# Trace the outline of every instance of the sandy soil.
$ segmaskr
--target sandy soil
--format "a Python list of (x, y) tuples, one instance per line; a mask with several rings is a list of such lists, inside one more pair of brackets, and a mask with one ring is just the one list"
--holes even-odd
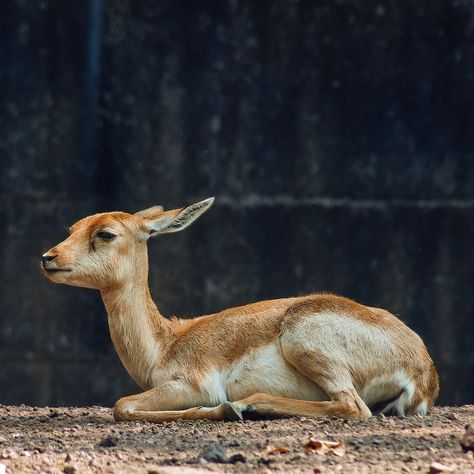
[[(436, 408), (430, 416), (397, 418), (379, 416), (360, 421), (352, 421), (300, 418), (235, 422), (172, 422), (159, 425), (139, 422), (114, 423), (110, 408), (97, 407), (77, 408), (43, 408), (0, 405), (0, 473), (39, 472), (74, 474), (84, 472), (169, 474), (176, 473), (242, 472), (267, 472), (271, 471), (316, 473), (421, 472), (459, 472), (474, 473), (473, 451), (464, 452), (460, 444), (465, 425), (474, 422), (474, 406)], [(316, 442), (304, 449), (310, 439), (342, 442), (325, 453), (325, 445)]]

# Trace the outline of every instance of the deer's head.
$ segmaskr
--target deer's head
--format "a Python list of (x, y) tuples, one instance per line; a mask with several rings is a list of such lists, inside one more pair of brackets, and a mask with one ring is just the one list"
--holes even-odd
[(210, 198), (180, 209), (165, 211), (160, 205), (132, 214), (121, 212), (112, 212), (97, 214), (83, 218), (70, 227), (70, 237), (52, 248), (42, 256), (42, 268), (46, 276), (54, 282), (89, 288), (103, 289), (119, 285), (132, 277), (137, 266), (141, 264), (146, 266), (146, 243), (149, 237), (184, 230), (212, 205), (214, 198)]

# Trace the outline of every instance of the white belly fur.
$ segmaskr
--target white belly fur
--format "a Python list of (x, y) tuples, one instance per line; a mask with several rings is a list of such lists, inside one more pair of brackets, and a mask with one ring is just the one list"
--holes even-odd
[(273, 343), (253, 350), (237, 361), (231, 367), (224, 369), (216, 368), (208, 374), (202, 383), (202, 387), (209, 394), (210, 405), (216, 405), (225, 401), (236, 401), (256, 393), (265, 393), (294, 399), (320, 401), (328, 399), (326, 393), (316, 384), (299, 372), (285, 360), (278, 342)]

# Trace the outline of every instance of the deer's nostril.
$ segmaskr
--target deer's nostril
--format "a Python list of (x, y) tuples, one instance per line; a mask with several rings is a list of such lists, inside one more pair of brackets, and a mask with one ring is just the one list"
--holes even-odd
[(47, 262), (54, 260), (56, 257), (56, 255), (43, 255), (42, 258), (43, 265), (44, 264)]

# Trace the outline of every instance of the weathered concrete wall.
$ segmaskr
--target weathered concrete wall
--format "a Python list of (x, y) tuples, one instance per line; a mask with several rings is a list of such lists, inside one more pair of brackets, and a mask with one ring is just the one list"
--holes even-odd
[(474, 8), (469, 1), (370, 2), (254, 1), (232, 0), (199, 2), (110, 0), (25, 2), (14, 0), (3, 6), (0, 33), (1, 272), (0, 305), (0, 403), (67, 404), (112, 403), (116, 397), (137, 390), (118, 361), (109, 339), (105, 314), (97, 292), (53, 285), (41, 276), (38, 266), (39, 255), (65, 236), (65, 226), (89, 213), (106, 209), (136, 210), (157, 203), (173, 208), (215, 194), (216, 207), (186, 232), (157, 239), (150, 244), (151, 288), (164, 314), (196, 315), (256, 300), (323, 290), (337, 292), (396, 312), (424, 337), (439, 368), (442, 380), (441, 403), (473, 402), (474, 345), (474, 245), (474, 55)]

